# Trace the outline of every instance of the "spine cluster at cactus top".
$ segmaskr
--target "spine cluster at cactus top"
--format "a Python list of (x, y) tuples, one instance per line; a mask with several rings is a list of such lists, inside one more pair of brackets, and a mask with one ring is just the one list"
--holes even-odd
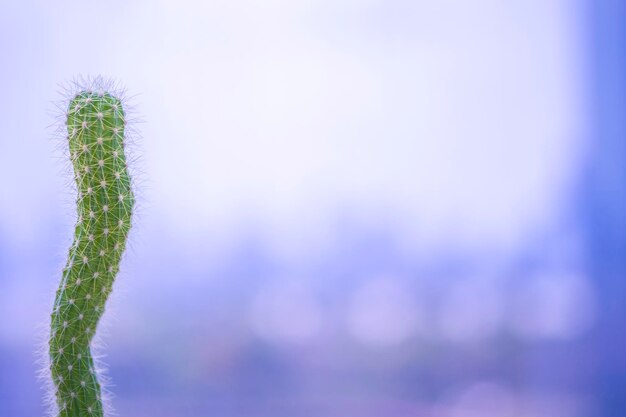
[(134, 201), (124, 148), (126, 116), (120, 100), (109, 93), (82, 91), (72, 99), (67, 110), (67, 131), (70, 155), (78, 192), (77, 203), (78, 215), (73, 242), (57, 293), (51, 318), (50, 349), (50, 368), (55, 389), (56, 402), (60, 417), (103, 417), (102, 389), (97, 376), (91, 349), (91, 343), (118, 270), (130, 228)]

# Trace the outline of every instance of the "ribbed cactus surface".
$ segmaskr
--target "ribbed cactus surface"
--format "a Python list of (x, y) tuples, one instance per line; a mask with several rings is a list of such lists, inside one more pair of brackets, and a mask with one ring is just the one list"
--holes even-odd
[(78, 190), (77, 203), (78, 218), (75, 228), (74, 239), (56, 296), (52, 314), (49, 349), (50, 367), (60, 417), (103, 417), (103, 409), (100, 384), (97, 376), (91, 351), (91, 343), (119, 268), (120, 261), (131, 225), (134, 197), (128, 172), (124, 147), (126, 120), (121, 101), (110, 93), (85, 90), (77, 94), (70, 102), (67, 111), (67, 134), (75, 182)]

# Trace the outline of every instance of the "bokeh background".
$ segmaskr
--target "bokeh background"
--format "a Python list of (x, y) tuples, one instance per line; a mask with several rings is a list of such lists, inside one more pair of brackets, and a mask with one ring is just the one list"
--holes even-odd
[(79, 75), (104, 75), (126, 84), (143, 121), (136, 151), (141, 206), (130, 245), (100, 332), (118, 414), (129, 417), (347, 417), (615, 417), (626, 415), (626, 6), (619, 0), (241, 0), (0, 1), (0, 417), (36, 417), (44, 415), (36, 354), (71, 238), (74, 214), (72, 189), (61, 158), (64, 141), (53, 138), (54, 102), (60, 98), (59, 85)]

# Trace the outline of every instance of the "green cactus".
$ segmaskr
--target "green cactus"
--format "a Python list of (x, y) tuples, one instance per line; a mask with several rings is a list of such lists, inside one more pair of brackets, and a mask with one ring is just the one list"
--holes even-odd
[(77, 204), (78, 218), (75, 228), (74, 239), (56, 296), (52, 313), (49, 346), (50, 367), (59, 417), (103, 417), (102, 389), (96, 373), (91, 347), (96, 328), (102, 315), (126, 245), (135, 200), (128, 171), (125, 150), (126, 115), (120, 99), (107, 92), (85, 89), (76, 94), (70, 102), (66, 112), (67, 139), (78, 193)]

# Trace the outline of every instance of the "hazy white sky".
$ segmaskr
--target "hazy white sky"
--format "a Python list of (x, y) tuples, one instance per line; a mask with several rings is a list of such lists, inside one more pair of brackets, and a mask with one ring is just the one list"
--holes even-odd
[(0, 216), (15, 220), (2, 225), (10, 232), (27, 240), (52, 216), (43, 210), (62, 212), (64, 182), (56, 177), (60, 164), (49, 156), (53, 148), (46, 126), (51, 122), (49, 101), (57, 98), (55, 85), (82, 73), (115, 77), (140, 96), (135, 100), (143, 118), (141, 152), (147, 220), (187, 236), (209, 230), (223, 234), (249, 220), (266, 225), (280, 239), (293, 239), (295, 226), (300, 240), (326, 234), (337, 211), (347, 211), (370, 220), (379, 217), (396, 219), (397, 226), (427, 243), (450, 238), (469, 244), (513, 244), (531, 230), (545, 228), (567, 213), (568, 199), (578, 172), (586, 138), (584, 21), (577, 1), (414, 1), (384, 0), (146, 1), (71, 2), (0, 2), (0, 84), (4, 97), (0, 106), (3, 131), (0, 150), (6, 157), (0, 167), (3, 180)]

